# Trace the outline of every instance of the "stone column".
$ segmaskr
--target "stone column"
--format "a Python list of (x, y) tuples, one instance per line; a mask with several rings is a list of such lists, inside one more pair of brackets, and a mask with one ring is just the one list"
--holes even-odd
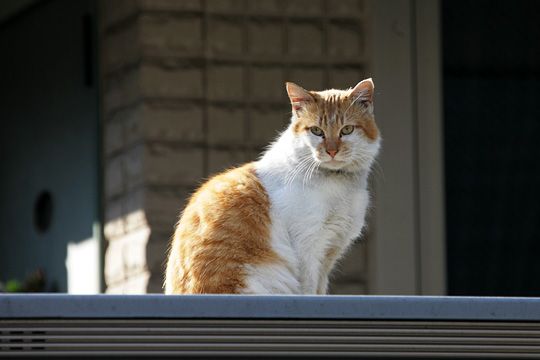
[(161, 292), (162, 268), (168, 241), (184, 201), (197, 182), (205, 176), (205, 147), (203, 90), (204, 76), (204, 63), (201, 59), (201, 37), (202, 19), (199, 1), (150, 1), (116, 0), (101, 2), (102, 111), (104, 120), (105, 186), (105, 236), (108, 244), (105, 255), (105, 279), (108, 293), (132, 293)]

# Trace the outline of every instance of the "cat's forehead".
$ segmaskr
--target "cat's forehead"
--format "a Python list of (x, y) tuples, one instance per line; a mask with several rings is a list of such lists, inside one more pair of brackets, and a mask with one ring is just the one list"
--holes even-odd
[(349, 106), (351, 101), (350, 96), (350, 92), (346, 91), (333, 89), (321, 91), (315, 92), (311, 92), (314, 96), (318, 112), (329, 116), (342, 114)]

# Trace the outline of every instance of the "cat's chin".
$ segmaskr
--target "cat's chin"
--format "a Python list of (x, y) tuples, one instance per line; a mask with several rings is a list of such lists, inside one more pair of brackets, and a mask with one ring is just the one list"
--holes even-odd
[(334, 159), (330, 160), (321, 162), (321, 167), (330, 170), (335, 170), (333, 171), (341, 170), (347, 167), (348, 163), (347, 162)]

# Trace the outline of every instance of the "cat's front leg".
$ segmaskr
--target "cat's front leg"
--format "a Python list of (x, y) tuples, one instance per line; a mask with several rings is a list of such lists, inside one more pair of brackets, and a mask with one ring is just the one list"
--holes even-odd
[(319, 282), (317, 288), (317, 295), (326, 295), (328, 290), (329, 276), (329, 274), (325, 274), (327, 275), (321, 273), (321, 274), (319, 278)]
[(301, 284), (302, 294), (307, 295), (313, 295), (317, 294), (317, 290), (319, 279), (319, 268), (317, 265), (316, 267), (317, 261), (313, 259), (307, 261), (305, 260), (300, 262), (299, 283)]
[(329, 278), (331, 272), (337, 260), (342, 254), (343, 250), (337, 247), (332, 247), (327, 250), (325, 256), (324, 260), (322, 264), (321, 269), (319, 276), (317, 288), (317, 295), (326, 295), (328, 290)]

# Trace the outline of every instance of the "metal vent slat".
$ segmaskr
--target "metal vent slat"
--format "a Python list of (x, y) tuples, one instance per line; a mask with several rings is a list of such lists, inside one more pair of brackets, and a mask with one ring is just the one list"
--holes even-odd
[(423, 344), (396, 344), (392, 343), (374, 344), (339, 344), (323, 341), (315, 344), (295, 343), (280, 344), (276, 343), (247, 343), (240, 341), (233, 343), (217, 343), (212, 341), (203, 343), (140, 343), (136, 342), (116, 343), (94, 343), (90, 344), (78, 343), (47, 344), (25, 343), (10, 344), (7, 349), (17, 348), (26, 351), (34, 349), (41, 351), (51, 350), (56, 351), (62, 350), (66, 351), (79, 350), (93, 351), (98, 350), (125, 351), (136, 350), (147, 351), (174, 350), (179, 352), (188, 351), (247, 351), (251, 350), (256, 351), (313, 351), (317, 350), (343, 352), (377, 351), (402, 352), (406, 351), (455, 352), (512, 353), (519, 353), (540, 354), (540, 346), (513, 346), (502, 344), (498, 346), (461, 344), (455, 345), (436, 343), (431, 344), (427, 342)]
[[(299, 336), (249, 336), (227, 335), (218, 336), (206, 335), (195, 336), (191, 335), (109, 335), (49, 335), (43, 336), (24, 335), (20, 336), (0, 336), (0, 343), (50, 343), (97, 343), (101, 344), (134, 342), (139, 343), (178, 343), (201, 342), (231, 343), (235, 342), (258, 343), (267, 343), (271, 342), (278, 343), (319, 343), (324, 340), (332, 343), (371, 344), (381, 343), (390, 344), (421, 344), (427, 342), (426, 337), (403, 336), (399, 337), (391, 336), (382, 337), (372, 336), (321, 336), (317, 337)], [(540, 339), (509, 337), (440, 337), (428, 337), (431, 342), (439, 344), (471, 344), (501, 346), (501, 344), (512, 345), (540, 345)]]
[(232, 320), (206, 321), (180, 320), (160, 321), (144, 319), (138, 320), (78, 320), (0, 320), (0, 357), (26, 355), (39, 356), (52, 355), (103, 354), (128, 356), (134, 351), (140, 356), (153, 354), (161, 356), (197, 354), (203, 356), (214, 354), (239, 354), (254, 356), (258, 354), (275, 355), (285, 354), (299, 356), (333, 354), (343, 356), (383, 354), (397, 356), (444, 357), (448, 356), (471, 357), (481, 353), (483, 357), (498, 358), (503, 354), (507, 357), (540, 357), (540, 326), (529, 323), (506, 323), (480, 322), (464, 322), (362, 321), (342, 323), (334, 321), (279, 321), (275, 324), (266, 320)]
[[(448, 353), (434, 352), (409, 352), (405, 353), (382, 351), (381, 352), (371, 351), (344, 353), (337, 353), (333, 351), (309, 351), (303, 352), (281, 351), (272, 352), (272, 355), (264, 351), (230, 351), (225, 355), (229, 358), (244, 358), (249, 359), (272, 356), (286, 358), (327, 358), (331, 359), (342, 358), (366, 358), (370, 359), (384, 357), (418, 359), (454, 359), (458, 358), (475, 359), (538, 359), (538, 354), (512, 353), (491, 353), (487, 354), (483, 353), (457, 352)], [(143, 357), (155, 359), (162, 358), (176, 358), (180, 356), (187, 358), (217, 358), (225, 356), (222, 351), (206, 351), (196, 352), (188, 351), (180, 353), (172, 351), (152, 351), (148, 352), (136, 351), (125, 351), (116, 353), (108, 351), (72, 351), (70, 352), (51, 352), (36, 354), (32, 354), (32, 357), (40, 358), (63, 357), (61, 358), (71, 359), (79, 357), (102, 357), (107, 358), (120, 356), (131, 358), (139, 358)], [(28, 358), (28, 354), (13, 352), (1, 353), (9, 358)]]

